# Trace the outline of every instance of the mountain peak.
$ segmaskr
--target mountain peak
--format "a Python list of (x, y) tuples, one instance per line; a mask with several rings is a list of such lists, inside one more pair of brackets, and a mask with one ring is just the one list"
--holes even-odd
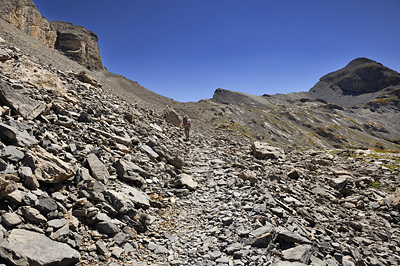
[[(350, 62), (343, 68), (323, 76), (317, 84), (309, 90), (309, 95), (314, 98), (320, 98), (331, 102), (335, 97), (337, 103), (343, 104), (343, 98), (338, 97), (341, 95), (354, 96), (365, 95), (378, 92), (391, 86), (396, 86), (400, 85), (400, 74), (397, 72), (382, 65), (382, 64), (367, 58), (356, 58)], [(354, 98), (344, 105), (359, 104)]]
[(357, 58), (348, 63), (345, 68), (350, 68), (359, 67), (366, 64), (377, 64), (382, 66), (383, 65), (375, 61), (364, 57), (359, 57), (361, 58)]

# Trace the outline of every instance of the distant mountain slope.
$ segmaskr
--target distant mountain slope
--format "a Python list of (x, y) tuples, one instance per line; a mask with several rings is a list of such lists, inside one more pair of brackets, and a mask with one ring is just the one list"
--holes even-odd
[[(237, 131), (251, 138), (256, 138), (282, 146), (322, 147), (346, 147), (350, 148), (363, 147), (371, 147), (399, 149), (400, 139), (400, 74), (372, 60), (365, 58), (357, 58), (341, 69), (323, 76), (317, 84), (307, 92), (258, 96), (226, 90), (217, 89), (211, 101), (222, 105), (217, 117), (213, 117), (209, 120), (220, 126)], [(213, 110), (219, 110), (215, 106)]]
[(357, 58), (341, 69), (323, 76), (317, 84), (308, 91), (308, 96), (312, 98), (324, 99), (328, 102), (340, 104), (341, 106), (350, 107), (366, 103), (379, 97), (382, 93), (386, 93), (384, 89), (400, 86), (400, 74), (397, 72), (388, 68), (377, 62), (366, 58)]

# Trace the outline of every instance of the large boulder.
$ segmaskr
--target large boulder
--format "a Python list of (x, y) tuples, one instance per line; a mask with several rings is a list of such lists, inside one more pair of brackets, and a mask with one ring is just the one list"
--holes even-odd
[(21, 130), (17, 128), (0, 122), (0, 139), (4, 141), (6, 143), (14, 144), (21, 147), (29, 147), (34, 145), (38, 143), (38, 141), (35, 137), (31, 135), (25, 130)]
[(60, 183), (75, 175), (75, 171), (71, 165), (61, 160), (52, 154), (40, 147), (36, 147), (35, 149), (32, 149), (27, 152), (23, 160), (24, 164), (32, 169), (34, 174), (38, 181), (49, 183)]
[(167, 106), (164, 110), (164, 116), (166, 121), (174, 125), (174, 126), (179, 127), (181, 123), (181, 121), (178, 114), (171, 106)]
[[(73, 249), (67, 244), (54, 241), (42, 234), (22, 229), (13, 229), (11, 232), (7, 240), (2, 242), (0, 245), (0, 255), (14, 265), (58, 265), (62, 266), (69, 265), (73, 265), (79, 261), (80, 256), (79, 252)], [(17, 262), (15, 258), (19, 258)]]
[(263, 142), (254, 142), (251, 147), (252, 152), (254, 156), (258, 159), (274, 159), (283, 158), (284, 156), (284, 150), (281, 148), (275, 147)]
[(30, 120), (34, 119), (42, 113), (46, 109), (46, 105), (27, 96), (23, 94), (18, 92), (18, 90), (13, 89), (6, 83), (0, 80), (0, 102), (6, 105), (12, 109), (16, 114), (20, 115), (24, 118)]

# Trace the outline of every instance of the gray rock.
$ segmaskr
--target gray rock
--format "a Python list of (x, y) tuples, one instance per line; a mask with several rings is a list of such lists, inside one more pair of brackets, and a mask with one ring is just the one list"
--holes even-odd
[(182, 174), (178, 176), (176, 181), (174, 183), (175, 186), (182, 186), (186, 187), (191, 190), (195, 190), (196, 189), (198, 185), (196, 181), (193, 180), (192, 176), (191, 176), (187, 174), (182, 173)]
[(21, 147), (30, 147), (37, 144), (38, 142), (35, 137), (31, 136), (27, 131), (22, 131), (14, 127), (5, 124), (0, 122), (0, 139), (4, 140), (7, 144), (8, 143), (14, 144)]
[(250, 237), (244, 242), (247, 244), (255, 247), (264, 248), (268, 247), (272, 241), (273, 242), (276, 238), (276, 231), (273, 225), (272, 224), (268, 224), (266, 225), (261, 227), (251, 232)]
[(171, 106), (167, 106), (164, 110), (164, 116), (166, 121), (172, 124), (177, 127), (179, 127), (181, 123), (181, 120), (178, 114)]
[(96, 225), (96, 227), (99, 231), (100, 232), (108, 235), (109, 236), (113, 236), (120, 232), (120, 231), (117, 225), (113, 223), (110, 217), (103, 213), (98, 213), (96, 216), (96, 220), (98, 221)]
[(296, 261), (302, 263), (308, 264), (310, 260), (311, 254), (312, 245), (301, 245), (293, 248), (292, 248), (282, 251), (283, 258), (286, 260), (291, 261)]
[(286, 230), (282, 228), (277, 228), (277, 232), (278, 234), (277, 239), (285, 242), (292, 243), (307, 244), (311, 244), (311, 241), (304, 237), (296, 233)]
[(146, 209), (150, 207), (150, 198), (148, 195), (141, 191), (133, 187), (131, 187), (127, 185), (122, 185), (121, 190), (122, 193), (130, 200), (136, 205), (142, 208), (144, 208)]
[(39, 116), (46, 108), (46, 105), (27, 96), (18, 92), (17, 90), (13, 90), (8, 84), (0, 80), (0, 102), (4, 103), (9, 107), (15, 112), (23, 117), (28, 120), (32, 120)]
[(47, 215), (49, 213), (53, 211), (57, 210), (58, 206), (56, 202), (56, 201), (51, 198), (40, 198), (38, 201), (37, 205), (34, 207), (36, 208), (42, 213)]
[(36, 209), (28, 206), (23, 206), (18, 209), (18, 210), (25, 218), (27, 220), (36, 224), (47, 222), (47, 219), (41, 214), (40, 214), (39, 210)]
[(151, 241), (148, 245), (148, 249), (152, 251), (156, 254), (168, 254), (169, 252), (169, 250), (163, 246), (161, 245), (156, 244), (152, 242)]
[(52, 235), (52, 239), (55, 240), (63, 242), (65, 242), (69, 239), (68, 238), (70, 232), (68, 224), (66, 224), (60, 228), (53, 233)]
[(284, 156), (284, 150), (280, 148), (274, 147), (266, 143), (260, 142), (254, 142), (251, 147), (252, 152), (254, 156), (258, 159), (274, 159), (283, 158)]
[(6, 146), (1, 153), (1, 157), (5, 158), (15, 163), (19, 162), (20, 161), (24, 158), (25, 155), (24, 152), (20, 151), (20, 150), (13, 146)]
[(100, 255), (105, 255), (107, 251), (107, 248), (104, 242), (105, 241), (99, 240), (95, 243), (97, 249), (97, 253)]
[(339, 176), (339, 177), (331, 179), (331, 185), (338, 190), (344, 189), (346, 186), (348, 182), (348, 176)]
[(152, 148), (147, 145), (143, 144), (145, 145), (140, 146), (140, 149), (146, 153), (153, 159), (155, 159), (155, 160), (159, 158), (159, 156)]
[(93, 128), (90, 129), (106, 137), (114, 140), (118, 143), (122, 144), (129, 147), (132, 143), (131, 139), (126, 138), (113, 134), (100, 130)]
[(19, 205), (25, 205), (24, 197), (25, 197), (27, 193), (21, 190), (14, 190), (14, 191), (10, 193), (6, 196), (6, 200), (7, 199)]
[(94, 153), (92, 153), (88, 155), (86, 159), (89, 165), (91, 172), (92, 176), (97, 180), (103, 183), (103, 184), (107, 184), (108, 181), (110, 177), (110, 175), (106, 167), (98, 158)]
[(20, 216), (15, 213), (6, 213), (2, 215), (2, 221), (6, 226), (10, 227), (14, 227), (18, 225), (23, 221)]
[(272, 266), (305, 266), (309, 264), (306, 264), (298, 262), (282, 261), (278, 261), (280, 262), (273, 263)]
[(7, 241), (1, 242), (0, 246), (5, 248), (21, 257), (26, 259), (30, 265), (71, 265), (79, 261), (80, 255), (76, 250), (72, 249), (69, 245), (54, 241), (42, 234), (22, 229), (15, 229), (11, 231)]
[(124, 253), (124, 249), (121, 248), (117, 246), (115, 247), (113, 247), (111, 253), (112, 255), (118, 259), (120, 259), (121, 255)]
[(68, 225), (68, 221), (65, 219), (54, 219), (52, 220), (51, 220), (47, 222), (48, 226), (52, 227), (56, 229), (58, 229), (66, 225)]
[(184, 162), (183, 158), (178, 155), (174, 157), (169, 157), (167, 158), (167, 162), (172, 165), (179, 169), (182, 169), (184, 164)]
[(114, 167), (116, 168), (117, 172), (119, 178), (125, 181), (131, 182), (135, 185), (141, 188), (141, 187), (145, 187), (147, 184), (143, 177), (142, 176), (146, 177), (150, 175), (149, 174), (141, 168), (135, 164), (129, 161), (123, 159), (119, 159), (115, 164)]
[(31, 168), (30, 167), (22, 166), (18, 168), (18, 173), (21, 178), (26, 179), (27, 177), (32, 176), (33, 173)]

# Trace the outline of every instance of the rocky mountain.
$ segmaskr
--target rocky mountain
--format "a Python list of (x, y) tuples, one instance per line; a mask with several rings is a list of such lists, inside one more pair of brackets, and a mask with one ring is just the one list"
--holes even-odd
[(400, 74), (397, 72), (386, 67), (381, 64), (366, 58), (357, 58), (340, 70), (330, 73), (321, 78), (319, 82), (308, 92), (308, 95), (313, 98), (325, 99), (327, 102), (340, 104), (345, 107), (355, 107), (358, 105), (363, 105), (378, 98), (382, 98), (381, 94), (386, 94), (388, 90), (398, 90), (400, 86)]
[[(399, 92), (395, 82), (382, 81), (363, 92), (352, 85), (353, 94), (345, 97), (363, 97), (355, 107), (328, 100), (320, 90), (331, 90), (330, 82), (340, 84), (340, 90), (350, 91), (341, 80), (350, 71), (356, 79), (365, 79), (361, 66), (371, 64), (391, 80), (396, 80), (395, 73), (366, 59), (358, 59), (328, 78), (323, 78), (324, 86), (317, 85), (308, 92), (285, 95), (270, 95), (258, 96), (218, 89), (213, 98), (195, 103), (179, 103), (143, 88), (137, 83), (103, 69), (90, 69), (38, 40), (7, 21), (0, 19), (0, 265), (322, 265), (400, 265), (400, 155), (398, 149), (399, 129), (396, 125)], [(183, 113), (189, 114), (193, 122), (191, 141), (184, 141), (179, 125)], [(30, 8), (31, 1), (2, 1), (20, 4), (19, 9)], [(382, 122), (391, 118), (390, 125)]]
[(218, 116), (210, 119), (217, 125), (237, 131), (251, 138), (267, 141), (275, 145), (302, 147), (341, 148), (375, 148), (399, 150), (400, 130), (399, 96), (400, 88), (400, 74), (374, 61), (364, 58), (357, 58), (344, 67), (321, 78), (319, 82), (308, 92), (257, 96), (220, 89), (215, 91), (212, 102), (220, 104)]

